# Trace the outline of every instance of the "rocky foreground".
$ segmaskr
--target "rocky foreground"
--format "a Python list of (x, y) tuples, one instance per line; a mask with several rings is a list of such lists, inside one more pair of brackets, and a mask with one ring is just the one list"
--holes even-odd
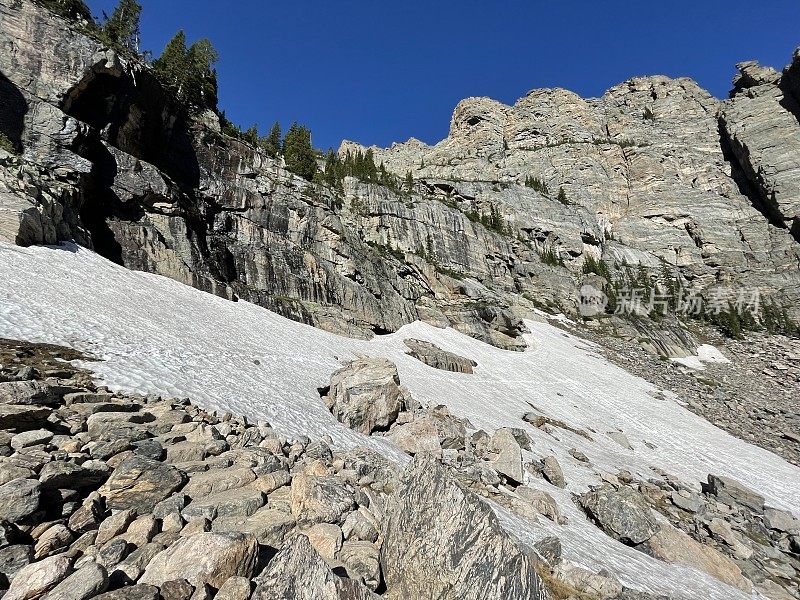
[[(567, 522), (552, 494), (522, 484), (529, 477), (542, 478), (557, 490), (566, 484), (556, 458), (526, 464), (522, 450), (531, 443), (523, 429), (499, 429), (491, 436), (441, 407), (420, 407), (400, 384), (395, 367), (386, 359), (357, 359), (333, 374), (322, 399), (341, 422), (363, 433), (386, 437), (413, 457), (404, 470), (371, 449), (335, 450), (326, 439), (285, 439), (267, 423), (255, 424), (240, 416), (210, 414), (184, 400), (114, 394), (93, 384), (89, 373), (70, 364), (81, 355), (61, 347), (4, 341), (0, 347), (0, 587), (4, 600), (176, 599), (466, 598), (470, 599), (549, 598), (652, 600), (657, 597), (626, 588), (606, 572), (593, 573), (562, 557), (559, 537), (549, 535), (530, 548), (509, 535), (493, 512), (500, 509), (530, 521)], [(757, 589), (769, 599), (794, 598), (800, 582), (800, 523), (788, 513), (764, 506), (764, 498), (734, 480), (711, 475), (701, 494), (667, 474), (641, 482), (623, 471), (589, 492), (572, 497), (590, 521), (611, 537), (661, 560), (697, 568), (742, 591)], [(542, 429), (566, 427), (531, 414), (525, 420)], [(576, 460), (590, 461), (575, 451)]]

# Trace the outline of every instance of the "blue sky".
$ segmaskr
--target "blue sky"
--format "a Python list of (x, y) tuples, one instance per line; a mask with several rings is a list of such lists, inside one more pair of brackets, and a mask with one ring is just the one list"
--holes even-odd
[[(564, 87), (585, 96), (599, 96), (607, 88), (635, 75), (656, 74), (691, 76), (717, 97), (726, 97), (736, 62), (753, 58), (780, 68), (789, 62), (793, 49), (800, 44), (800, 1), (796, 0), (639, 0), (481, 0), (338, 0), (273, 1), (267, 0), (142, 0), (142, 45), (157, 55), (176, 30), (184, 28), (190, 41), (207, 36), (219, 51), (220, 105), (232, 120), (246, 127), (255, 122), (265, 131), (277, 119), (285, 127), (295, 120), (310, 126), (317, 148), (336, 147), (343, 138), (384, 146), (413, 137), (432, 143), (446, 136), (453, 107), (465, 96), (489, 96), (509, 104), (535, 87)], [(87, 0), (96, 15), (113, 9), (117, 0)]]

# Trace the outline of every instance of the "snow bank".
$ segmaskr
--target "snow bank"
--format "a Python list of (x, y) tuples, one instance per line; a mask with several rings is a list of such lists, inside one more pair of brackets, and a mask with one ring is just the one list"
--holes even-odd
[[(639, 477), (648, 478), (656, 466), (698, 485), (710, 472), (732, 477), (763, 493), (770, 505), (800, 514), (800, 470), (774, 455), (728, 435), (673, 401), (655, 399), (653, 386), (611, 364), (597, 354), (593, 345), (546, 323), (530, 321), (529, 350), (523, 353), (499, 350), (450, 329), (442, 330), (419, 322), (405, 326), (399, 332), (367, 341), (349, 339), (299, 324), (245, 302), (229, 302), (162, 277), (128, 270), (75, 246), (21, 248), (0, 243), (0, 336), (73, 346), (103, 360), (86, 364), (112, 389), (192, 398), (200, 406), (245, 414), (254, 420), (265, 420), (288, 435), (331, 436), (338, 446), (370, 445), (402, 462), (406, 457), (379, 439), (364, 437), (343, 427), (329, 414), (316, 392), (342, 362), (361, 355), (384, 356), (397, 363), (402, 383), (423, 403), (446, 404), (457, 415), (468, 417), (475, 426), (489, 431), (502, 426), (526, 427), (534, 442), (534, 456), (557, 455), (569, 483), (568, 490), (558, 490), (538, 479), (531, 482), (554, 495), (571, 522), (565, 527), (546, 522), (531, 524), (502, 513), (511, 530), (528, 543), (553, 534), (563, 539), (566, 557), (594, 569), (606, 568), (632, 587), (685, 599), (730, 600), (749, 597), (702, 573), (661, 562), (611, 540), (586, 521), (569, 497), (599, 481), (599, 473), (627, 469)], [(404, 338), (423, 339), (478, 362), (473, 376), (435, 370), (405, 354)], [(531, 408), (589, 433), (592, 440), (558, 429), (551, 435), (525, 424), (520, 417)], [(575, 461), (567, 452), (571, 447), (581, 450), (591, 459), (592, 468)], [(606, 434), (623, 431), (634, 450), (625, 449)]]

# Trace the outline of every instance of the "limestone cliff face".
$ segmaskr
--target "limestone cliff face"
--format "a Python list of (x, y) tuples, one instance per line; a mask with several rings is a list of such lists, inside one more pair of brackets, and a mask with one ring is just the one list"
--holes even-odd
[[(0, 238), (19, 244), (51, 244), (71, 238), (128, 267), (165, 275), (218, 295), (249, 300), (309, 324), (359, 337), (388, 332), (416, 319), (450, 327), (504, 348), (523, 349), (521, 319), (543, 304), (574, 312), (586, 256), (653, 267), (672, 265), (685, 281), (702, 286), (721, 281), (765, 288), (798, 307), (800, 245), (791, 235), (800, 188), (792, 162), (800, 64), (800, 55), (783, 75), (752, 66), (742, 69), (733, 99), (722, 104), (688, 80), (659, 77), (635, 79), (609, 90), (601, 99), (584, 100), (565, 90), (534, 90), (511, 107), (481, 97), (464, 100), (454, 111), (449, 138), (432, 147), (415, 140), (376, 152), (379, 161), (401, 176), (411, 169), (416, 181), (414, 192), (401, 192), (347, 178), (343, 194), (298, 178), (259, 150), (221, 133), (216, 115), (187, 116), (142, 63), (118, 55), (32, 0), (0, 0), (0, 130), (19, 150), (18, 156), (0, 150)], [(546, 195), (522, 184), (533, 176), (547, 185)], [(501, 227), (481, 224), (480, 215), (498, 214)], [(780, 148), (771, 143), (771, 131), (778, 131)], [(564, 188), (567, 203), (556, 200), (559, 188)], [(561, 261), (546, 260), (545, 253), (555, 253)], [(763, 124), (750, 128), (748, 118)]]

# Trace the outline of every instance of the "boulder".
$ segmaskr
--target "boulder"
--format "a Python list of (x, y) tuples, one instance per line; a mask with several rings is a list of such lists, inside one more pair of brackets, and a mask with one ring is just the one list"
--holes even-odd
[(314, 548), (321, 557), (329, 562), (334, 560), (342, 546), (343, 538), (342, 529), (336, 525), (324, 523), (319, 523), (312, 526), (303, 532), (309, 540)]
[(427, 365), (437, 369), (460, 373), (473, 374), (473, 368), (478, 365), (475, 361), (448, 351), (442, 349), (430, 342), (410, 338), (403, 341), (408, 348), (407, 354), (426, 364)]
[(218, 588), (224, 584), (227, 579), (234, 576), (251, 577), (255, 568), (258, 544), (253, 536), (231, 532), (227, 534), (206, 532), (187, 537), (181, 538), (153, 558), (139, 582), (159, 586), (168, 580), (184, 578), (196, 587), (205, 584)]
[(101, 495), (105, 498), (108, 507), (115, 510), (133, 509), (139, 514), (152, 512), (156, 504), (168, 497), (182, 486), (186, 479), (186, 475), (174, 467), (155, 461), (138, 457), (131, 457), (124, 460), (117, 468), (100, 490)]
[(101, 594), (95, 597), (94, 600), (159, 600), (160, 597), (158, 588), (151, 585), (138, 584), (129, 587), (125, 587), (112, 591)]
[(209, 495), (233, 489), (240, 488), (256, 480), (256, 476), (252, 469), (248, 467), (238, 467), (234, 468), (209, 471), (192, 475), (182, 491), (186, 495), (192, 498), (203, 498)]
[(181, 514), (185, 519), (189, 520), (193, 518), (204, 517), (210, 520), (218, 518), (242, 516), (247, 517), (253, 514), (264, 505), (264, 496), (260, 490), (236, 488), (213, 494), (209, 496), (192, 501), (189, 505), (184, 508)]
[(15, 479), (0, 486), (0, 520), (5, 520), (13, 523), (21, 521), (36, 512), (39, 508), (41, 499), (42, 487), (38, 480), (30, 479)]
[(682, 564), (701, 570), (726, 583), (744, 591), (751, 591), (751, 583), (743, 576), (740, 568), (734, 561), (710, 546), (699, 543), (685, 533), (670, 525), (665, 524), (647, 540), (646, 549), (655, 557), (670, 563)]
[(258, 510), (249, 517), (238, 517), (218, 518), (212, 524), (212, 531), (224, 532), (228, 531), (249, 534), (255, 537), (259, 544), (276, 548), (282, 547), (284, 542), (296, 527), (296, 521), (291, 515), (267, 506)]
[(740, 505), (747, 507), (762, 514), (764, 510), (764, 497), (731, 478), (709, 474), (706, 489), (717, 498), (717, 500), (731, 506)]
[(420, 417), (409, 423), (393, 427), (387, 438), (398, 447), (412, 455), (428, 452), (441, 455), (442, 448), (436, 423), (429, 417)]
[(342, 523), (346, 514), (355, 508), (354, 493), (353, 488), (337, 477), (306, 475), (297, 475), (292, 479), (291, 492), (291, 508), (292, 514), (301, 525), (312, 525), (318, 523)]
[(405, 405), (404, 391), (400, 387), (399, 377), (396, 366), (389, 360), (381, 358), (363, 358), (351, 362), (331, 375), (330, 386), (325, 401), (327, 406), (338, 420), (350, 428), (365, 434), (370, 434), (376, 429), (385, 430), (395, 421), (399, 412)]
[(33, 550), (31, 546), (24, 544), (15, 544), (2, 547), (0, 547), (0, 583), (13, 579), (16, 574), (24, 567), (32, 562), (33, 558)]
[(599, 488), (580, 496), (580, 503), (590, 518), (608, 535), (628, 545), (634, 545), (642, 543), (651, 537), (659, 530), (659, 526), (652, 514), (651, 510), (642, 496), (629, 487), (622, 487), (615, 489), (611, 484), (606, 484)]
[(505, 476), (510, 480), (517, 483), (522, 483), (524, 478), (522, 450), (519, 444), (510, 430), (506, 428), (501, 428), (496, 431), (491, 439), (489, 447), (492, 452), (498, 454), (492, 463), (493, 468), (499, 473)]
[(349, 540), (344, 542), (339, 553), (339, 559), (345, 566), (349, 577), (362, 583), (369, 589), (373, 591), (377, 590), (381, 583), (381, 574), (379, 548), (374, 544), (367, 541)]
[(13, 449), (18, 451), (31, 446), (48, 444), (53, 437), (53, 433), (45, 429), (37, 429), (23, 432), (15, 435), (11, 438), (10, 445)]
[(552, 521), (561, 524), (566, 522), (565, 518), (563, 517), (556, 501), (551, 495), (544, 491), (524, 486), (520, 486), (515, 489), (515, 493), (526, 502), (532, 506), (536, 512), (543, 515)]
[(374, 597), (368, 589), (351, 579), (341, 578), (334, 574), (319, 554), (315, 551), (307, 537), (299, 535), (296, 539), (284, 546), (255, 580), (256, 587), (250, 600), (273, 600), (277, 599), (306, 600), (370, 600)]
[(562, 560), (555, 569), (554, 574), (559, 581), (563, 582), (583, 596), (598, 600), (617, 599), (623, 590), (623, 586), (616, 578), (605, 572), (596, 573), (571, 562)]
[(70, 575), (44, 596), (42, 600), (87, 600), (105, 591), (108, 585), (107, 573), (103, 567), (94, 563), (90, 562)]
[(35, 600), (54, 588), (68, 576), (72, 569), (73, 559), (67, 555), (61, 554), (28, 565), (19, 570), (2, 600)]
[(800, 520), (796, 519), (790, 512), (772, 508), (766, 508), (764, 511), (764, 524), (770, 529), (791, 534), (800, 534)]
[(60, 386), (53, 386), (41, 381), (10, 381), (0, 383), (0, 404), (15, 405), (48, 405), (57, 404), (61, 399), (64, 393), (71, 389)]
[(510, 598), (528, 598), (541, 600), (546, 597), (546, 591), (534, 570), (531, 560), (503, 529), (494, 513), (482, 500), (451, 478), (433, 458), (420, 455), (414, 459), (404, 472), (400, 487), (388, 500), (383, 528), (384, 541), (381, 548), (381, 563), (389, 598), (425, 598), (431, 600), (459, 599), (464, 600), (498, 600)]
[(547, 481), (553, 485), (560, 488), (566, 488), (566, 480), (560, 465), (556, 457), (551, 455), (544, 458), (542, 462), (542, 473)]
[(0, 429), (26, 430), (41, 427), (47, 425), (47, 419), (53, 410), (48, 407), (29, 405), (22, 405), (0, 404)]
[(217, 592), (214, 600), (247, 600), (250, 598), (252, 586), (249, 578), (233, 576), (228, 579)]

